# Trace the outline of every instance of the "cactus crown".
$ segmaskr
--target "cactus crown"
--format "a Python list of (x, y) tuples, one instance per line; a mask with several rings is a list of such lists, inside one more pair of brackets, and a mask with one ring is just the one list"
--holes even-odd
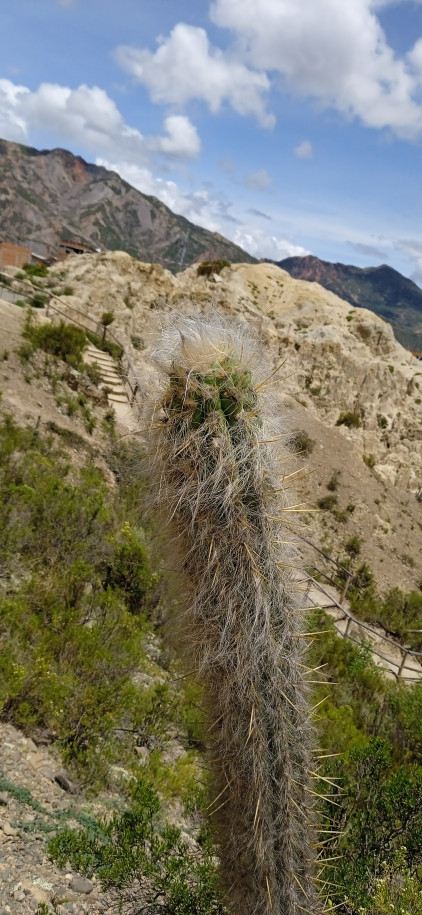
[(240, 413), (245, 410), (251, 411), (257, 400), (256, 394), (251, 385), (252, 373), (241, 369), (234, 357), (226, 357), (206, 370), (206, 374), (195, 371), (183, 376), (174, 374), (169, 378), (169, 389), (165, 404), (169, 412), (177, 415), (193, 429), (197, 429), (203, 424), (210, 413), (220, 414), (220, 420), (230, 427), (234, 426)]

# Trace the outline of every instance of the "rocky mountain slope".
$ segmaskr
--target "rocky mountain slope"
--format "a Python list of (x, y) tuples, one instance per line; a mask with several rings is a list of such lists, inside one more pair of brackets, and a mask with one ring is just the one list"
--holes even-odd
[(31, 147), (0, 140), (0, 238), (17, 243), (29, 244), (42, 255), (54, 253), (62, 237), (76, 239), (111, 250), (124, 250), (140, 260), (158, 262), (170, 270), (177, 271), (194, 262), (218, 258), (234, 261), (256, 262), (246, 252), (221, 236), (193, 224), (183, 217), (176, 215), (155, 197), (145, 195), (132, 187), (116, 173), (92, 164), (61, 149), (39, 151)]
[(374, 312), (391, 323), (397, 338), (403, 345), (413, 350), (422, 351), (422, 290), (412, 281), (385, 264), (378, 267), (364, 269), (350, 265), (326, 262), (312, 255), (302, 257), (290, 257), (278, 262), (278, 266), (289, 273), (294, 278), (318, 283), (355, 307), (366, 308)]
[[(140, 401), (149, 396), (152, 374), (150, 355), (162, 316), (173, 307), (183, 311), (217, 309), (253, 326), (265, 343), (274, 367), (283, 362), (273, 392), (284, 399), (305, 465), (310, 472), (299, 496), (313, 506), (327, 494), (327, 486), (334, 475), (337, 489), (331, 509), (318, 511), (310, 528), (312, 538), (336, 555), (344, 554), (344, 545), (355, 535), (363, 540), (361, 556), (369, 563), (382, 589), (397, 585), (407, 591), (420, 585), (418, 558), (422, 549), (421, 487), (422, 437), (420, 422), (422, 395), (422, 365), (395, 340), (390, 325), (366, 309), (351, 310), (348, 304), (316, 284), (295, 280), (272, 264), (234, 265), (215, 278), (198, 277), (195, 266), (175, 276), (157, 265), (143, 264), (120, 252), (68, 258), (66, 264), (53, 268), (47, 281), (59, 294), (58, 303), (64, 314), (78, 318), (76, 308), (98, 321), (104, 311), (114, 311), (113, 329), (127, 349), (141, 381)], [(65, 287), (74, 294), (59, 295)]]

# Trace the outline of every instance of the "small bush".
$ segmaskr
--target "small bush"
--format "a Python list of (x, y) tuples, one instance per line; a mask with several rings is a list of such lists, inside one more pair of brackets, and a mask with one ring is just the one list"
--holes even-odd
[(134, 348), (138, 350), (141, 350), (145, 349), (145, 343), (142, 337), (141, 337), (137, 335), (132, 335), (130, 339)]
[(197, 266), (197, 276), (204, 276), (208, 277), (214, 274), (218, 274), (219, 275), (224, 267), (230, 267), (230, 261), (220, 259), (215, 261), (203, 262)]
[(143, 605), (145, 596), (157, 579), (155, 575), (151, 575), (145, 543), (141, 535), (137, 533), (127, 524), (122, 530), (122, 542), (115, 552), (113, 564), (109, 566), (107, 573), (106, 586), (114, 589), (118, 588), (125, 596), (129, 608), (132, 613), (139, 612)]
[(334, 471), (330, 479), (327, 484), (327, 488), (330, 492), (334, 492), (338, 490), (339, 480), (341, 472), (337, 470), (335, 471)]
[(327, 510), (332, 511), (337, 504), (337, 497), (332, 494), (321, 497), (317, 502), (318, 507), (322, 510)]
[(41, 293), (36, 293), (29, 299), (31, 307), (36, 308), (44, 308), (48, 301), (48, 297)]
[(34, 349), (41, 349), (67, 362), (75, 367), (79, 367), (82, 362), (82, 354), (87, 345), (85, 332), (79, 328), (60, 320), (60, 325), (53, 325), (47, 324), (39, 326), (34, 325), (31, 321), (27, 321), (24, 332), (24, 335), (30, 343)]
[(97, 362), (92, 363), (83, 363), (81, 367), (81, 371), (86, 375), (93, 384), (97, 386), (100, 384), (102, 377), (102, 373), (100, 368)]
[(336, 426), (346, 425), (349, 428), (359, 428), (361, 425), (361, 417), (360, 413), (352, 411), (346, 412), (341, 412), (337, 421), (336, 422)]
[(382, 429), (383, 429), (387, 428), (388, 424), (388, 419), (383, 415), (379, 413), (378, 412), (376, 416), (378, 427)]
[(115, 318), (114, 313), (110, 311), (107, 311), (102, 314), (100, 321), (101, 325), (105, 328), (109, 326), (114, 322)]
[(371, 453), (367, 454), (363, 454), (363, 460), (367, 467), (371, 469), (376, 465), (376, 460), (375, 456)]
[(346, 550), (351, 557), (355, 557), (359, 555), (361, 550), (362, 543), (362, 539), (358, 536), (354, 535), (346, 542), (345, 547)]
[(48, 276), (48, 269), (46, 265), (41, 263), (37, 264), (32, 264), (28, 263), (22, 266), (23, 271), (30, 277), (40, 277), (44, 278)]
[(299, 430), (295, 435), (293, 444), (296, 451), (300, 454), (310, 455), (314, 449), (315, 443), (314, 441), (305, 430)]
[(142, 911), (154, 913), (159, 911), (166, 915), (224, 915), (226, 910), (218, 891), (218, 879), (212, 855), (213, 850), (208, 835), (203, 831), (201, 838), (202, 850), (192, 851), (182, 839), (180, 828), (159, 822), (160, 802), (157, 794), (148, 783), (139, 780), (131, 793), (131, 806), (121, 814), (114, 814), (109, 821), (103, 819), (82, 830), (64, 830), (48, 843), (49, 854), (61, 868), (69, 861), (73, 868), (89, 876), (96, 875), (106, 889), (114, 889), (119, 898), (118, 910), (135, 911), (131, 906), (142, 898)]

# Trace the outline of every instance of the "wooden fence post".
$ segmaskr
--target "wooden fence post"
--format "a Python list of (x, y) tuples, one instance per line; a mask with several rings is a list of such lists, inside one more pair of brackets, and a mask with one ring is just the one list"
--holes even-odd
[(400, 678), (405, 665), (405, 663), (407, 656), (407, 652), (403, 651), (402, 661), (401, 662), (397, 676), (397, 680), (398, 679)]
[(349, 585), (353, 576), (351, 572), (348, 572), (346, 581), (340, 596), (339, 603), (341, 604), (345, 598), (346, 596)]

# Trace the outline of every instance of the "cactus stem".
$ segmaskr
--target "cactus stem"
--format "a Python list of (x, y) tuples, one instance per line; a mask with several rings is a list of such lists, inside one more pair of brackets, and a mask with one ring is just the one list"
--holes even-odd
[[(197, 678), (203, 687), (210, 746), (209, 759), (215, 796), (208, 808), (220, 845), (221, 873), (232, 915), (297, 915), (301, 902), (313, 904), (312, 915), (319, 915), (322, 908), (313, 879), (315, 858), (310, 820), (318, 794), (310, 789), (312, 727), (305, 673), (303, 638), (313, 639), (323, 632), (300, 633), (301, 598), (294, 593), (304, 591), (293, 577), (297, 564), (291, 541), (296, 530), (304, 528), (293, 515), (310, 511), (305, 502), (288, 507), (278, 481), (290, 478), (276, 463), (293, 460), (283, 443), (292, 436), (277, 412), (277, 399), (271, 389), (279, 380), (283, 362), (272, 371), (263, 370), (255, 343), (233, 324), (214, 317), (208, 321), (180, 316), (172, 318), (155, 357), (167, 377), (160, 396), (161, 420), (157, 426), (158, 407), (152, 410), (151, 438), (157, 471), (158, 491), (189, 586), (187, 602), (175, 608), (188, 637), (177, 637), (188, 661), (194, 661)], [(295, 472), (290, 480), (301, 479)]]

